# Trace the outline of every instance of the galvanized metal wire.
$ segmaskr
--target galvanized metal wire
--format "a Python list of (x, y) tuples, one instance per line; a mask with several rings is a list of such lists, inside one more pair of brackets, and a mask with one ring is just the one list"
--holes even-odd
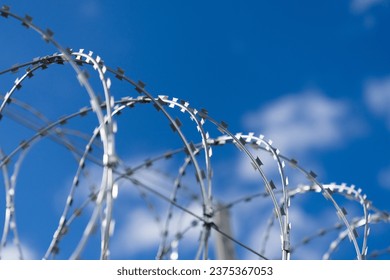
[[(148, 91), (144, 82), (130, 79), (121, 68), (112, 68), (91, 51), (66, 49), (54, 39), (54, 34), (50, 29), (44, 30), (35, 25), (31, 16), (21, 17), (11, 11), (9, 7), (3, 6), (0, 10), (2, 19), (14, 20), (41, 36), (43, 40), (56, 48), (57, 53), (36, 58), (21, 64), (10, 66), (1, 65), (0, 75), (17, 75), (12, 85), (1, 85), (6, 94), (0, 96), (0, 127), (5, 119), (10, 119), (33, 132), (17, 144), (7, 142), (8, 137), (0, 136), (0, 146), (13, 144), (11, 151), (0, 150), (0, 160), (5, 192), (4, 223), (0, 247), (0, 257), (11, 239), (18, 250), (19, 258), (23, 260), (23, 242), (19, 235), (16, 217), (15, 195), (23, 190), (16, 191), (23, 161), (39, 142), (47, 139), (66, 149), (73, 157), (77, 167), (56, 227), (43, 259), (52, 259), (59, 255), (63, 241), (82, 213), (86, 212), (90, 215), (83, 227), (83, 231), (69, 258), (80, 259), (96, 229), (100, 227), (100, 259), (110, 259), (110, 246), (115, 235), (115, 202), (118, 197), (118, 189), (130, 186), (136, 189), (161, 228), (160, 242), (156, 249), (156, 259), (163, 259), (180, 256), (178, 245), (191, 230), (199, 230), (199, 239), (192, 242), (196, 248), (195, 259), (209, 259), (211, 235), (222, 235), (238, 247), (261, 259), (270, 259), (265, 248), (275, 225), (280, 236), (280, 259), (289, 260), (294, 252), (320, 238), (333, 232), (338, 234), (323, 254), (323, 259), (329, 259), (348, 236), (355, 258), (360, 260), (388, 253), (388, 248), (369, 253), (368, 247), (371, 225), (388, 223), (390, 219), (387, 212), (374, 207), (362, 190), (353, 186), (321, 183), (316, 174), (300, 165), (297, 161), (284, 155), (265, 136), (252, 133), (235, 133), (230, 130), (227, 123), (215, 120), (207, 110), (192, 107), (188, 101), (161, 95), (156, 95)], [(117, 150), (117, 120), (126, 110), (134, 111), (141, 106), (154, 107), (162, 118), (168, 121), (170, 127), (182, 144), (131, 167)], [(41, 110), (19, 99), (19, 92), (24, 90), (22, 86), (41, 74), (42, 70), (56, 66), (71, 67), (88, 97), (90, 104), (82, 104), (79, 109), (52, 120)], [(228, 201), (216, 193), (213, 154), (214, 149), (224, 149), (232, 144), (253, 167), (258, 177), (258, 191)], [(297, 196), (307, 196), (313, 193), (321, 194), (339, 219), (337, 223), (324, 228), (293, 243), (291, 236), (295, 226), (290, 217), (290, 210)], [(265, 202), (271, 213), (265, 221), (253, 219), (252, 223), (264, 224), (264, 235), (258, 238), (259, 247), (255, 248), (231, 233), (223, 231), (215, 221), (215, 214), (224, 209), (234, 210), (249, 204), (261, 204)], [(80, 182), (88, 177), (87, 167), (98, 167), (100, 171), (100, 186), (88, 189), (89, 195), (80, 202)], [(91, 131), (75, 128), (67, 124), (91, 114), (97, 119), (97, 126)], [(153, 166), (162, 161), (171, 161), (179, 154), (183, 158), (177, 169), (171, 170), (172, 174), (165, 174)], [(144, 170), (153, 171), (161, 181), (170, 184), (169, 189), (159, 189), (142, 177)], [(192, 221), (179, 229), (173, 229), (172, 220), (175, 215), (189, 215)], [(115, 100), (111, 90), (112, 83), (124, 83), (127, 87), (126, 94), (119, 99)], [(343, 204), (345, 198), (358, 205), (362, 212), (357, 215), (348, 214)], [(288, 175), (292, 172), (307, 177), (303, 184), (291, 186)], [(264, 158), (273, 157), (273, 168), (278, 177), (268, 175), (264, 167)], [(156, 210), (155, 199), (168, 206), (163, 214)], [(191, 122), (197, 133), (189, 134), (182, 123)], [(189, 207), (192, 202), (201, 207), (201, 214), (195, 212)], [(99, 86), (90, 82), (90, 76), (99, 78)], [(120, 129), (131, 131), (131, 127), (120, 127)], [(190, 172), (194, 172), (195, 176), (188, 180)]]

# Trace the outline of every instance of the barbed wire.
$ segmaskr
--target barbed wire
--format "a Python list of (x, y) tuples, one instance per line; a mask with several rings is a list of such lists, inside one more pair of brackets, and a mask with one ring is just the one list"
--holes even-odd
[[(368, 241), (371, 224), (389, 223), (389, 213), (374, 207), (361, 190), (353, 186), (320, 183), (315, 172), (302, 167), (296, 160), (285, 156), (268, 140), (262, 135), (235, 133), (230, 131), (226, 122), (216, 120), (204, 109), (195, 109), (187, 101), (162, 95), (155, 95), (146, 90), (146, 84), (141, 81), (136, 82), (127, 76), (122, 68), (111, 68), (98, 56), (89, 51), (64, 48), (53, 38), (54, 34), (49, 28), (45, 31), (34, 24), (31, 16), (21, 17), (11, 11), (9, 7), (3, 6), (0, 10), (1, 18), (18, 20), (25, 27), (35, 32), (59, 52), (0, 70), (0, 75), (16, 75), (23, 71), (0, 99), (0, 124), (7, 118), (34, 132), (33, 136), (26, 136), (8, 152), (0, 150), (0, 166), (2, 170), (5, 192), (4, 224), (0, 248), (0, 256), (10, 240), (15, 244), (20, 259), (24, 258), (22, 243), (17, 227), (15, 198), (17, 181), (23, 161), (36, 144), (45, 139), (53, 141), (71, 153), (77, 168), (54, 234), (42, 259), (56, 258), (59, 254), (62, 242), (83, 212), (89, 212), (89, 218), (84, 226), (84, 230), (69, 258), (80, 259), (92, 235), (100, 228), (100, 259), (108, 259), (115, 230), (114, 204), (119, 195), (120, 184), (134, 187), (148, 208), (156, 224), (160, 224), (160, 239), (156, 255), (156, 259), (179, 258), (178, 245), (189, 232), (195, 229), (199, 231), (200, 240), (196, 241), (194, 259), (210, 259), (211, 234), (222, 235), (240, 248), (262, 259), (269, 259), (265, 249), (273, 232), (272, 228), (276, 225), (280, 236), (280, 258), (286, 260), (298, 249), (331, 232), (339, 232), (323, 255), (323, 259), (329, 259), (347, 236), (353, 247), (355, 259), (375, 258), (379, 255), (388, 253), (388, 249), (378, 250), (368, 254)], [(117, 118), (126, 110), (135, 111), (139, 106), (152, 106), (168, 123), (174, 134), (178, 136), (182, 146), (145, 160), (141, 163), (131, 166), (116, 149)], [(18, 99), (18, 91), (47, 68), (71, 66), (81, 85), (86, 91), (91, 104), (53, 120), (32, 105)], [(213, 150), (224, 148), (233, 144), (252, 166), (258, 177), (258, 191), (218, 204), (227, 198), (217, 196), (213, 186), (215, 182), (212, 162)], [(339, 219), (338, 223), (306, 237), (292, 244), (291, 235), (293, 224), (290, 217), (290, 208), (294, 197), (319, 192), (326, 200), (329, 207), (334, 209)], [(215, 221), (216, 214), (221, 211), (238, 209), (245, 204), (262, 204), (265, 199), (272, 213), (267, 223), (257, 221), (265, 225), (263, 239), (258, 238), (259, 249), (254, 248), (239, 236), (223, 231)], [(75, 201), (82, 197), (80, 183), (88, 178), (87, 167), (100, 169), (100, 187), (90, 187), (88, 196), (75, 206)], [(92, 114), (98, 121), (91, 134), (88, 129), (71, 128), (68, 123)], [(164, 160), (172, 162), (177, 155), (183, 157), (179, 167), (166, 174), (153, 166)], [(121, 82), (130, 87), (129, 94), (116, 101), (111, 93), (112, 81)], [(362, 214), (352, 217), (341, 203), (337, 195), (359, 204)], [(291, 187), (288, 175), (291, 171), (305, 176), (308, 183)], [(189, 215), (190, 221), (178, 228), (173, 227), (172, 219), (177, 215)], [(270, 180), (274, 175), (266, 174), (265, 157), (272, 157), (274, 161), (272, 168), (277, 176), (275, 180)], [(155, 174), (161, 182), (170, 183), (168, 188), (157, 188), (147, 177)], [(183, 123), (189, 120), (197, 131), (196, 137), (184, 130)], [(168, 206), (166, 212), (161, 213), (156, 207), (155, 199)], [(98, 77), (100, 86), (89, 82), (90, 76)], [(190, 208), (192, 203), (200, 206), (200, 214)], [(1, 136), (0, 148), (7, 139)], [(196, 174), (192, 179), (188, 175), (191, 171)], [(150, 175), (144, 176), (145, 170)], [(91, 74), (86, 70), (92, 68)]]

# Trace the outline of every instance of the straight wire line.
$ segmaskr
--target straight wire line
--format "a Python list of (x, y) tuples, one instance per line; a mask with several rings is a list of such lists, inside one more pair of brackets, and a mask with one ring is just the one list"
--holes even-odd
[[(29, 62), (16, 65), (0, 71), (0, 76), (22, 70), (14, 82), (10, 82), (8, 90), (4, 96), (0, 96), (0, 125), (3, 117), (12, 120), (34, 131), (33, 136), (23, 135), (19, 145), (12, 137), (2, 137), (0, 146), (7, 147), (13, 140), (11, 151), (0, 155), (0, 166), (3, 172), (6, 195), (4, 230), (0, 246), (0, 252), (4, 247), (10, 233), (14, 233), (14, 243), (22, 249), (16, 229), (14, 194), (21, 164), (25, 155), (42, 139), (48, 139), (57, 143), (73, 155), (78, 165), (63, 211), (45, 257), (53, 257), (58, 254), (58, 246), (73, 221), (79, 216), (80, 212), (72, 212), (73, 202), (81, 192), (78, 187), (80, 179), (87, 178), (85, 164), (97, 166), (100, 172), (100, 188), (90, 188), (90, 198), (81, 205), (81, 210), (94, 201), (93, 209), (71, 258), (79, 259), (96, 227), (100, 225), (100, 259), (108, 259), (114, 228), (114, 201), (118, 193), (118, 180), (127, 180), (143, 194), (152, 194), (144, 200), (149, 202), (148, 206), (157, 208), (152, 199), (161, 200), (169, 204), (157, 257), (164, 258), (167, 249), (178, 249), (167, 245), (172, 216), (177, 213), (182, 217), (188, 215), (203, 223), (196, 249), (196, 258), (208, 259), (210, 238), (212, 230), (262, 259), (268, 260), (263, 250), (271, 235), (271, 227), (276, 226), (281, 238), (281, 259), (288, 260), (293, 250), (305, 242), (299, 243), (295, 247), (290, 244), (291, 225), (289, 212), (291, 199), (298, 194), (305, 194), (312, 191), (321, 194), (328, 202), (327, 206), (335, 211), (341, 222), (337, 224), (338, 236), (330, 245), (324, 257), (328, 259), (348, 236), (353, 246), (357, 259), (366, 259), (370, 224), (389, 223), (389, 213), (376, 209), (361, 190), (351, 186), (320, 183), (315, 173), (304, 168), (295, 160), (286, 157), (268, 140), (262, 135), (233, 133), (225, 122), (213, 119), (206, 109), (197, 110), (187, 101), (163, 95), (155, 96), (145, 89), (145, 83), (131, 79), (121, 68), (114, 69), (107, 66), (102, 58), (91, 51), (65, 49), (53, 38), (54, 34), (50, 29), (42, 29), (34, 23), (32, 17), (27, 15), (23, 17), (11, 12), (9, 7), (3, 5), (0, 9), (0, 18), (13, 20), (40, 36), (45, 42), (54, 46), (59, 53), (36, 58)], [(159, 112), (161, 118), (166, 120), (183, 147), (148, 160), (131, 169), (121, 157), (126, 153), (117, 153), (116, 146), (117, 116), (126, 108), (132, 109), (135, 104), (146, 104)], [(30, 105), (19, 101), (15, 98), (28, 82), (48, 67), (57, 64), (71, 67), (90, 103), (78, 112), (64, 115), (51, 123), (41, 112)], [(265, 191), (233, 200), (223, 208), (218, 208), (213, 177), (212, 155), (214, 147), (232, 143), (253, 167), (258, 177), (258, 187)], [(235, 209), (258, 197), (264, 197), (273, 213), (265, 229), (266, 234), (261, 245), (260, 253), (219, 228), (214, 222), (216, 212), (229, 208)], [(177, 154), (184, 155), (184, 163), (177, 169), (173, 169), (170, 197), (163, 192), (169, 187), (158, 188), (150, 181), (139, 179), (137, 171), (147, 170), (152, 164)], [(69, 128), (72, 124), (66, 125), (67, 121), (90, 113), (94, 116), (93, 132), (87, 135)], [(112, 78), (130, 87), (132, 91), (117, 102), (111, 93)], [(359, 204), (363, 216), (347, 216), (347, 211), (340, 203), (336, 194)], [(289, 185), (286, 167), (306, 177), (306, 184), (293, 189)], [(274, 177), (263, 165), (263, 155), (273, 157), (272, 166), (276, 172)], [(181, 187), (187, 184), (187, 179), (194, 183), (194, 188), (185, 189), (187, 195), (196, 194), (196, 199), (189, 202)], [(331, 231), (321, 224), (321, 232), (304, 239), (309, 241)], [(203, 207), (202, 215), (191, 210), (191, 203)], [(195, 178), (184, 177), (187, 171), (195, 171)], [(91, 152), (100, 139), (98, 152)], [(187, 122), (196, 136), (187, 132)], [(167, 182), (167, 178), (158, 173), (160, 181)], [(143, 138), (142, 132), (136, 131), (133, 135)], [(8, 169), (13, 165), (13, 176), (9, 176)], [(160, 141), (157, 137), (150, 140), (154, 144)], [(91, 84), (89, 70), (94, 75)], [(86, 145), (80, 149), (77, 141)], [(253, 231), (256, 224), (249, 223)], [(263, 225), (265, 221), (257, 221)], [(15, 104), (20, 110), (15, 110)], [(131, 127), (124, 130), (130, 131)]]

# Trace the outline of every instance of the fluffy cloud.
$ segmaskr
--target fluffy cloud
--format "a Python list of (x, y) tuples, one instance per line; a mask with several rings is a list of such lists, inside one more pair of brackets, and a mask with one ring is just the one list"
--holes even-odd
[(317, 90), (309, 90), (297, 94), (287, 95), (261, 108), (255, 112), (247, 114), (244, 118), (244, 124), (248, 129), (260, 132), (268, 138), (273, 140), (276, 146), (286, 155), (302, 156), (314, 149), (327, 149), (336, 147), (342, 144), (348, 139), (356, 136), (362, 132), (362, 123), (356, 118), (347, 102), (329, 98)]
[(113, 245), (113, 251), (119, 250), (122, 252), (132, 252), (136, 253), (142, 250), (150, 249), (157, 246), (160, 239), (160, 231), (158, 225), (154, 219), (152, 215), (145, 210), (138, 209), (134, 209), (126, 218), (126, 222), (123, 228), (121, 228), (117, 234), (116, 240)]
[[(1, 253), (1, 259), (6, 260), (18, 260), (20, 256), (19, 255), (18, 249), (14, 246), (7, 246), (4, 248), (2, 248)], [(23, 259), (30, 260), (37, 259), (37, 254), (29, 247), (25, 245), (22, 247)]]
[(350, 6), (351, 11), (358, 14), (362, 13), (368, 10), (374, 6), (379, 4), (385, 2), (384, 0), (352, 0)]
[[(113, 239), (112, 252), (116, 257), (121, 257), (131, 255), (136, 257), (138, 253), (145, 252), (149, 252), (151, 257), (156, 254), (161, 238), (161, 233), (162, 227), (161, 223), (157, 222), (148, 210), (144, 208), (135, 208), (127, 215), (123, 226), (118, 229)], [(169, 230), (171, 233), (182, 230), (191, 224), (194, 219), (191, 215), (186, 215), (182, 216), (177, 214), (173, 215), (170, 224), (171, 226)], [(190, 239), (194, 248), (196, 248), (199, 235), (199, 228), (186, 233), (186, 238)], [(199, 215), (201, 212), (201, 206), (193, 204), (188, 207), (188, 210)]]
[(373, 112), (377, 115), (386, 119), (389, 130), (390, 128), (390, 76), (379, 79), (371, 79), (366, 82), (365, 87), (365, 93), (364, 91), (365, 99), (367, 104), (371, 110)]

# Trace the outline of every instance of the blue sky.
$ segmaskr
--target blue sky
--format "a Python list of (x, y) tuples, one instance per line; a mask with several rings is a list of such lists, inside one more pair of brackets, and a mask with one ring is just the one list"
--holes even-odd
[[(206, 108), (215, 120), (228, 122), (231, 132), (263, 134), (287, 157), (297, 159), (304, 167), (317, 173), (320, 183), (356, 184), (377, 207), (387, 211), (390, 192), (390, 155), (387, 146), (390, 136), (390, 40), (388, 35), (390, 24), (390, 4), (389, 0), (271, 1), (73, 1), (67, 1), (9, 1), (0, 3), (11, 7), (11, 11), (23, 16), (27, 14), (33, 17), (33, 22), (44, 29), (48, 27), (54, 31), (54, 38), (66, 48), (91, 50), (102, 58), (112, 68), (121, 67), (129, 77), (145, 82), (149, 91), (156, 96), (162, 94), (187, 100), (195, 108)], [(29, 152), (18, 182), (18, 224), (20, 236), (32, 258), (41, 258), (51, 239), (76, 168), (70, 154), (49, 141), (43, 142)], [(180, 146), (180, 142), (165, 120), (152, 109), (138, 107), (118, 121), (117, 147), (123, 160), (132, 165)], [(86, 93), (79, 85), (70, 67), (53, 66), (24, 85), (15, 97), (34, 106), (52, 120), (90, 105)], [(154, 218), (140, 199), (135, 199), (132, 191), (124, 191), (118, 202), (116, 238), (112, 245), (114, 258), (154, 258), (157, 239), (136, 230), (141, 223), (150, 232), (156, 231)], [(258, 179), (242, 155), (229, 148), (217, 148), (213, 159), (216, 200), (227, 202), (256, 191)], [(33, 32), (14, 20), (1, 18), (1, 70), (58, 51)], [(297, 227), (295, 234), (305, 236), (316, 232), (334, 211), (327, 205), (308, 195), (291, 209)], [(262, 202), (257, 205), (248, 204), (233, 212), (234, 231), (248, 244), (254, 244), (264, 230), (264, 222), (240, 223), (247, 215), (264, 212), (270, 205)], [(0, 126), (0, 147), (7, 153), (31, 132), (22, 128), (14, 129), (12, 122), (1, 121)], [(388, 236), (389, 228), (384, 226), (372, 230), (370, 247), (377, 249), (389, 247), (382, 236)], [(326, 247), (319, 242), (306, 250), (297, 251), (296, 258), (318, 258)], [(118, 100), (126, 95), (137, 96), (136, 92), (113, 79), (112, 95)], [(96, 124), (93, 118), (69, 123), (69, 127), (90, 133)], [(19, 73), (0, 76), (0, 94), (6, 93)], [(157, 167), (165, 171), (176, 169), (180, 161), (162, 163)], [(96, 251), (91, 244), (86, 253), (85, 258), (96, 258)], [(309, 184), (291, 171), (292, 183)], [(158, 211), (164, 207), (156, 198), (150, 197)], [(338, 258), (352, 257), (346, 244), (345, 254), (341, 253)], [(265, 168), (271, 178), (275, 176), (274, 166)], [(92, 177), (98, 177), (99, 168), (91, 166)], [(200, 139), (191, 130), (187, 130), (195, 142)], [(240, 258), (251, 258), (250, 254), (239, 251)], [(193, 252), (185, 249), (184, 258), (190, 258)], [(59, 257), (67, 258), (70, 247)], [(218, 136), (218, 131), (210, 127), (210, 133)], [(132, 240), (132, 246), (123, 245), (127, 239)], [(197, 238), (196, 230), (187, 239)], [(279, 257), (271, 250), (270, 257)], [(158, 175), (146, 173), (152, 179)], [(352, 213), (359, 211), (351, 205)], [(90, 79), (96, 86), (95, 76)], [(5, 204), (2, 196), (0, 206)]]

